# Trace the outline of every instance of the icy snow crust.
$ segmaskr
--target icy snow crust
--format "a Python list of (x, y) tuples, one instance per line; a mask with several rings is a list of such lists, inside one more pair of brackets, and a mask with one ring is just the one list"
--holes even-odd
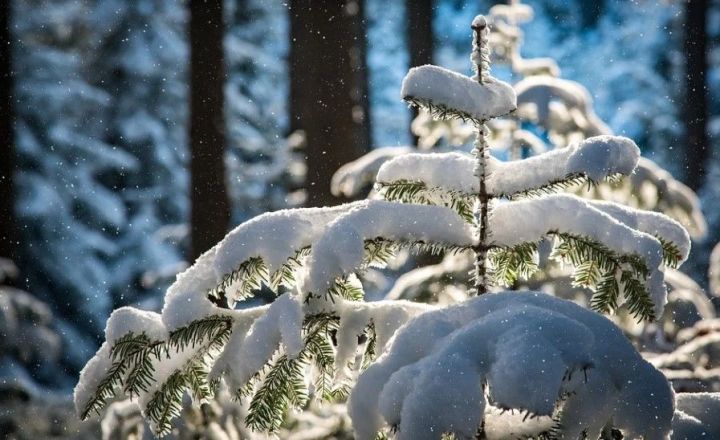
[[(512, 195), (540, 188), (574, 175), (584, 175), (594, 181), (599, 181), (606, 177), (617, 174), (630, 175), (637, 165), (640, 155), (640, 151), (633, 141), (627, 138), (618, 136), (596, 136), (569, 147), (550, 151), (530, 158), (516, 161), (504, 162), (489, 157), (487, 185), (488, 192), (495, 195)], [(467, 194), (477, 193), (479, 186), (478, 180), (473, 174), (475, 159), (467, 153), (452, 152), (448, 153), (428, 154), (416, 153), (399, 156), (384, 163), (378, 172), (377, 179), (379, 183), (389, 183), (400, 180), (423, 181), (430, 187), (435, 187)]]
[[(567, 396), (560, 420), (565, 438), (577, 438), (585, 428), (590, 439), (598, 438), (603, 426), (610, 421), (629, 438), (662, 439), (669, 433), (673, 410), (673, 393), (662, 374), (642, 359), (618, 328), (605, 318), (568, 301), (533, 292), (505, 292), (475, 298), (454, 306), (425, 313), (413, 319), (400, 329), (383, 355), (360, 376), (349, 400), (349, 412), (359, 440), (370, 440), (386, 424), (398, 426), (398, 439), (434, 439), (444, 432), (454, 432), (460, 438), (473, 438), (490, 400), (495, 407), (517, 409), (540, 415), (552, 415), (559, 395)], [(487, 383), (487, 399), (484, 394), (482, 383)]]
[(514, 89), (508, 84), (491, 77), (484, 84), (480, 84), (474, 79), (441, 67), (432, 65), (426, 65), (410, 69), (402, 82), (401, 97), (406, 100), (418, 100), (422, 102), (449, 109), (476, 120), (485, 120), (507, 114), (516, 109), (516, 97)]

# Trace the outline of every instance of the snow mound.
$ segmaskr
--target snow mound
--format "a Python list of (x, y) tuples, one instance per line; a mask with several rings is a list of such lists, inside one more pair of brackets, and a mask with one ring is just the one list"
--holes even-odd
[(404, 100), (417, 102), (424, 105), (431, 105), (447, 109), (475, 120), (485, 120), (507, 114), (516, 109), (516, 93), (510, 85), (489, 76), (487, 82), (482, 85), (472, 78), (432, 64), (411, 68), (402, 83), (401, 95)]
[(383, 355), (360, 376), (349, 400), (349, 411), (358, 439), (372, 439), (384, 424), (398, 426), (398, 439), (431, 439), (444, 432), (453, 432), (460, 438), (473, 438), (490, 403), (497, 408), (515, 409), (541, 416), (559, 413), (559, 425), (565, 438), (577, 438), (583, 430), (587, 430), (587, 438), (597, 439), (604, 425), (610, 421), (629, 438), (662, 439), (669, 433), (673, 412), (673, 393), (664, 376), (641, 357), (618, 328), (606, 319), (571, 302), (534, 292), (507, 292), (475, 298), (454, 306), (425, 313), (413, 319), (400, 329)]

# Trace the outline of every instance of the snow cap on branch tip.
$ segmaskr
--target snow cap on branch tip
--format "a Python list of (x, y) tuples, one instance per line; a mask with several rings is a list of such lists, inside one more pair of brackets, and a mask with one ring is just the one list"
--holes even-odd
[(599, 181), (608, 176), (608, 170), (612, 169), (616, 173), (630, 175), (637, 165), (640, 155), (640, 151), (636, 144), (630, 139), (622, 136), (602, 135), (589, 138), (581, 142), (580, 147), (570, 157), (568, 161), (568, 169), (584, 170), (586, 175), (593, 181)]
[(137, 335), (144, 333), (151, 341), (158, 341), (167, 338), (168, 332), (162, 321), (160, 314), (154, 312), (141, 310), (131, 307), (126, 306), (115, 310), (111, 315), (107, 322), (105, 332), (106, 341), (113, 343), (123, 337), (131, 333)]
[(435, 65), (424, 65), (410, 69), (408, 73), (403, 80), (401, 91), (401, 97), (412, 104), (422, 106), (430, 110), (431, 114), (439, 114), (442, 119), (448, 116), (464, 119), (471, 119), (477, 121), (490, 119), (508, 114), (516, 109), (517, 96), (514, 89), (508, 84), (489, 75), (483, 85), (472, 78)]
[(473, 20), (471, 26), (472, 29), (477, 29), (481, 30), (487, 27), (488, 23), (486, 17), (483, 15), (477, 15)]

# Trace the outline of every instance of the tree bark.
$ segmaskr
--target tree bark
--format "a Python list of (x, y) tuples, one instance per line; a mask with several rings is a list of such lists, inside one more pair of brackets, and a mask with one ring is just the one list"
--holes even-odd
[(0, 257), (15, 259), (16, 255), (17, 241), (14, 208), (15, 203), (13, 177), (15, 162), (15, 117), (13, 109), (13, 86), (14, 82), (11, 55), (11, 32), (10, 28), (11, 12), (11, 1), (0, 2)]
[(367, 79), (364, 4), (363, 0), (290, 0), (290, 7), (290, 131), (304, 130), (306, 138), (306, 156), (307, 168), (306, 185), (308, 206), (320, 206), (338, 204), (341, 200), (330, 194), (330, 183), (333, 173), (342, 165), (370, 150), (370, 126)]
[(706, 73), (708, 69), (707, 56), (707, 25), (706, 20), (708, 9), (708, 0), (686, 0), (684, 4), (685, 20), (684, 50), (686, 63), (685, 68), (685, 91), (682, 101), (682, 113), (684, 118), (685, 132), (684, 144), (685, 150), (685, 183), (694, 190), (698, 190), (704, 182), (711, 153), (711, 149), (707, 132), (708, 110), (708, 93), (706, 81)]
[[(409, 55), (409, 67), (414, 67), (432, 63), (434, 48), (434, 35), (432, 26), (433, 12), (433, 0), (406, 0), (406, 11), (407, 21), (406, 32), (407, 44)], [(415, 107), (411, 107), (411, 124), (418, 114), (418, 109)], [(414, 144), (417, 144), (418, 138), (411, 130), (411, 136)]]
[(222, 0), (192, 0), (190, 4), (190, 111), (189, 132), (190, 152), (191, 231), (189, 257), (191, 262), (223, 238), (229, 225), (230, 215), (230, 205), (225, 181), (224, 156), (225, 137), (224, 120), (224, 103), (223, 90), (226, 77), (224, 65), (223, 46), (224, 29)]

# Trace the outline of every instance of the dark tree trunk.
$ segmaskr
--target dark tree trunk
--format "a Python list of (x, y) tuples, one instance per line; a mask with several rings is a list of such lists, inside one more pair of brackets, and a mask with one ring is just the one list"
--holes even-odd
[(190, 144), (191, 240), (189, 258), (191, 262), (223, 238), (229, 225), (230, 207), (225, 181), (224, 164), (224, 150), (225, 142), (223, 89), (226, 77), (224, 65), (223, 48), (224, 25), (223, 20), (223, 0), (192, 0), (190, 4), (190, 104), (189, 139)]
[(581, 12), (581, 20), (583, 28), (595, 27), (603, 14), (605, 7), (606, 0), (594, 0), (591, 2), (586, 2), (582, 3)]
[(0, 257), (15, 259), (17, 241), (14, 214), (14, 194), (13, 175), (15, 160), (14, 146), (15, 138), (14, 134), (15, 120), (13, 109), (13, 75), (11, 58), (10, 1), (2, 1), (0, 5), (0, 153)]
[[(407, 0), (406, 5), (407, 25), (406, 29), (407, 43), (409, 55), (409, 67), (414, 67), (432, 63), (434, 48), (434, 36), (432, 27), (433, 17), (433, 0)], [(414, 107), (411, 110), (411, 122), (418, 115), (418, 109)], [(413, 144), (417, 144), (418, 138), (411, 131), (411, 135), (413, 140)]]
[(686, 63), (685, 68), (685, 91), (682, 102), (685, 131), (684, 145), (685, 149), (685, 182), (694, 190), (699, 189), (704, 182), (711, 150), (707, 132), (708, 110), (708, 92), (706, 83), (707, 61), (707, 25), (706, 20), (708, 9), (708, 0), (685, 0), (684, 50)]
[(330, 183), (333, 173), (342, 165), (364, 154), (370, 147), (370, 130), (368, 106), (364, 5), (362, 0), (290, 0), (291, 41), (290, 46), (290, 131), (303, 130), (306, 136), (306, 153), (307, 169), (306, 184), (309, 206), (319, 206), (336, 204), (341, 201), (330, 194)]

